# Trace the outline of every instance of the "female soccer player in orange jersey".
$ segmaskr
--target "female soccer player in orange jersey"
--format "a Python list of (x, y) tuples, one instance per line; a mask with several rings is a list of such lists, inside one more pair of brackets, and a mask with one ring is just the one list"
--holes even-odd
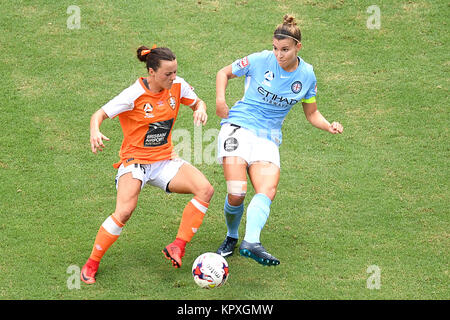
[(185, 207), (175, 241), (165, 247), (163, 251), (166, 258), (170, 260), (175, 268), (181, 267), (186, 245), (192, 238), (200, 226), (214, 192), (213, 188), (204, 175), (195, 167), (178, 157), (174, 152), (171, 138), (173, 126), (181, 104), (191, 107), (195, 125), (205, 125), (207, 121), (206, 105), (194, 92), (191, 86), (183, 79), (177, 76), (177, 60), (171, 49), (160, 47), (149, 48), (142, 46), (137, 49), (137, 58), (146, 64), (149, 76), (139, 78), (135, 83), (123, 91), (92, 115), (90, 125), (90, 142), (92, 152), (102, 151), (105, 146), (103, 140), (110, 140), (100, 132), (100, 124), (107, 118), (119, 117), (124, 137), (119, 155), (121, 160), (113, 166), (119, 170), (116, 177), (117, 198), (115, 211), (103, 222), (97, 234), (91, 254), (81, 271), (81, 280), (89, 284), (95, 283), (95, 278), (100, 261), (107, 250), (118, 238), (125, 224), (131, 216), (137, 204), (139, 193), (146, 183), (160, 188), (168, 192), (194, 195)]

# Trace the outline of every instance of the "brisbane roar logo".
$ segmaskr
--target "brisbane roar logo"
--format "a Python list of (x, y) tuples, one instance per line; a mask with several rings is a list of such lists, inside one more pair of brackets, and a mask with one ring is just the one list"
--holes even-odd
[(175, 109), (176, 105), (176, 99), (174, 97), (170, 96), (167, 101), (168, 101), (169, 106), (173, 109)]

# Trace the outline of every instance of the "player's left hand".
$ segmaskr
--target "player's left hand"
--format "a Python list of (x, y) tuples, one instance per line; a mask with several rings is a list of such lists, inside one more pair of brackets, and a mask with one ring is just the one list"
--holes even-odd
[(330, 126), (328, 130), (330, 133), (335, 134), (339, 133), (339, 134), (343, 132), (343, 126), (338, 122), (333, 122)]

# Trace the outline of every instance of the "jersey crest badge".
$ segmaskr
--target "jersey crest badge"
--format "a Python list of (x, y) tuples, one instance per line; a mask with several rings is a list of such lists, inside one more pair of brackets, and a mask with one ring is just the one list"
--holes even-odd
[(291, 89), (293, 93), (298, 94), (302, 89), (302, 83), (300, 81), (296, 81), (291, 85)]
[(170, 98), (169, 96), (168, 102), (169, 104), (172, 109), (175, 109), (176, 105), (176, 100), (175, 98), (171, 96)]

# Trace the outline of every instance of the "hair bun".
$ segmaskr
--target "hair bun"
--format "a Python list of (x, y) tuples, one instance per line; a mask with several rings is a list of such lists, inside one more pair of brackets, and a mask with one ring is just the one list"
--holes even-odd
[(137, 57), (140, 61), (145, 62), (146, 62), (147, 56), (146, 58), (146, 54), (148, 54), (148, 52), (144, 53), (143, 54), (143, 50), (145, 52), (144, 50), (149, 50), (150, 52), (150, 49), (148, 47), (144, 46), (140, 46), (137, 50)]
[(297, 24), (295, 20), (295, 17), (289, 14), (285, 14), (287, 15), (284, 15), (283, 20), (283, 24), (287, 25), (291, 25), (296, 26)]

